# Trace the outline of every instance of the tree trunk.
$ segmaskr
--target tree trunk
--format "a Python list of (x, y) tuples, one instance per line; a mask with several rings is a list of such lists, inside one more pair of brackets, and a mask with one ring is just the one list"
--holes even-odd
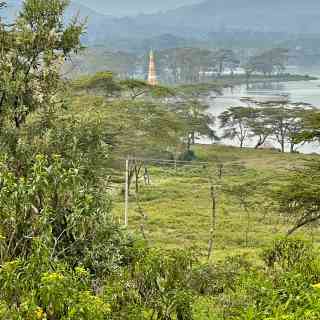
[(316, 217), (302, 219), (291, 229), (287, 232), (287, 237), (288, 237), (294, 233), (299, 229), (307, 225), (317, 221), (320, 220), (320, 216), (316, 216)]
[(296, 151), (294, 149), (295, 145), (296, 144), (292, 143), (290, 145), (290, 153), (294, 153)]
[(188, 136), (187, 147), (187, 151), (190, 152), (191, 150), (191, 138), (189, 134)]
[(265, 142), (267, 138), (267, 137), (262, 138), (261, 136), (259, 139), (259, 140), (255, 146), (254, 149), (259, 149)]

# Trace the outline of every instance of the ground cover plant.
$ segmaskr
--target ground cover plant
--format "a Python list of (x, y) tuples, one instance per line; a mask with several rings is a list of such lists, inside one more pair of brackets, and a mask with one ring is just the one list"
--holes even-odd
[[(163, 87), (152, 88), (142, 81), (119, 81), (108, 72), (75, 81), (68, 81), (60, 76), (61, 61), (81, 49), (80, 37), (84, 24), (75, 20), (66, 26), (63, 22), (63, 13), (69, 2), (61, 0), (26, 0), (21, 13), (13, 25), (6, 25), (0, 20), (0, 113), (0, 318), (9, 320), (32, 319), (46, 320), (99, 319), (183, 320), (228, 319), (319, 319), (320, 275), (318, 224), (319, 157), (315, 155), (288, 154), (269, 149), (258, 150), (222, 146), (212, 127), (216, 120), (207, 113), (207, 106), (192, 93)], [(124, 164), (129, 155), (129, 227), (123, 226), (124, 180)], [(318, 123), (313, 119), (295, 139), (316, 139)], [(196, 144), (199, 135), (211, 137), (216, 144), (200, 146)], [(158, 157), (168, 162), (149, 161)], [(132, 90), (139, 90), (139, 94), (132, 95)], [(184, 99), (178, 106), (175, 99)]]

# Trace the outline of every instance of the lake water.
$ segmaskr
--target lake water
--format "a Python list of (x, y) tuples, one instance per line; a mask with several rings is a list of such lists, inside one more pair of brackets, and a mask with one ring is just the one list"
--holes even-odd
[[(246, 85), (239, 86), (232, 89), (228, 89), (224, 90), (223, 95), (216, 97), (216, 93), (212, 93), (208, 98), (207, 102), (210, 106), (210, 111), (213, 115), (217, 116), (232, 106), (243, 106), (247, 105), (240, 101), (240, 98), (245, 97), (249, 97), (266, 100), (269, 97), (275, 97), (284, 95), (288, 95), (290, 102), (300, 102), (309, 103), (320, 109), (320, 80), (315, 80), (313, 81), (287, 82), (285, 83), (263, 83), (250, 85), (248, 89)], [(315, 152), (320, 153), (320, 144), (313, 143), (311, 144), (306, 144), (297, 148), (298, 152), (311, 153)], [(303, 74), (307, 74), (318, 77), (320, 78), (320, 70), (315, 71), (305, 70), (296, 70), (297, 73)], [(226, 140), (222, 142), (229, 145), (237, 145), (236, 141)], [(256, 141), (253, 140), (247, 142), (246, 147), (252, 147)], [(277, 142), (270, 140), (269, 142), (273, 145), (278, 148)], [(209, 141), (202, 141), (207, 143)]]

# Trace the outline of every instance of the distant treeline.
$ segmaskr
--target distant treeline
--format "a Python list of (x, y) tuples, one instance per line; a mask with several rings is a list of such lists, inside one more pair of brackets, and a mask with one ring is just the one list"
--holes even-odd
[[(232, 77), (238, 75), (245, 75), (248, 79), (253, 76), (260, 75), (266, 77), (278, 75), (283, 75), (290, 58), (289, 50), (282, 48), (275, 48), (264, 51), (254, 53), (250, 55), (228, 49), (217, 49), (213, 50), (198, 48), (187, 47), (185, 48), (177, 48), (155, 51), (158, 77), (161, 82), (166, 84), (185, 83), (197, 83), (220, 78), (227, 75)], [(147, 75), (148, 59), (148, 54), (142, 55), (138, 55), (131, 53), (106, 51), (100, 47), (87, 50), (80, 56), (76, 58), (66, 66), (66, 73), (70, 76), (75, 76), (83, 74), (92, 74), (101, 71), (108, 70), (112, 72), (122, 79), (129, 78), (146, 79)]]

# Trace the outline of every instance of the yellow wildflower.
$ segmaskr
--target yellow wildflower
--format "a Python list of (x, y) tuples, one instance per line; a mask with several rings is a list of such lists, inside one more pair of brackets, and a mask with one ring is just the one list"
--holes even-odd
[(46, 314), (42, 308), (41, 307), (37, 307), (36, 312), (35, 310), (35, 315), (36, 319), (41, 320), (46, 319)]
[(75, 271), (78, 276), (84, 277), (88, 277), (89, 275), (88, 271), (86, 270), (82, 267), (77, 267), (76, 266)]
[(320, 283), (313, 285), (312, 287), (316, 289), (320, 289)]

